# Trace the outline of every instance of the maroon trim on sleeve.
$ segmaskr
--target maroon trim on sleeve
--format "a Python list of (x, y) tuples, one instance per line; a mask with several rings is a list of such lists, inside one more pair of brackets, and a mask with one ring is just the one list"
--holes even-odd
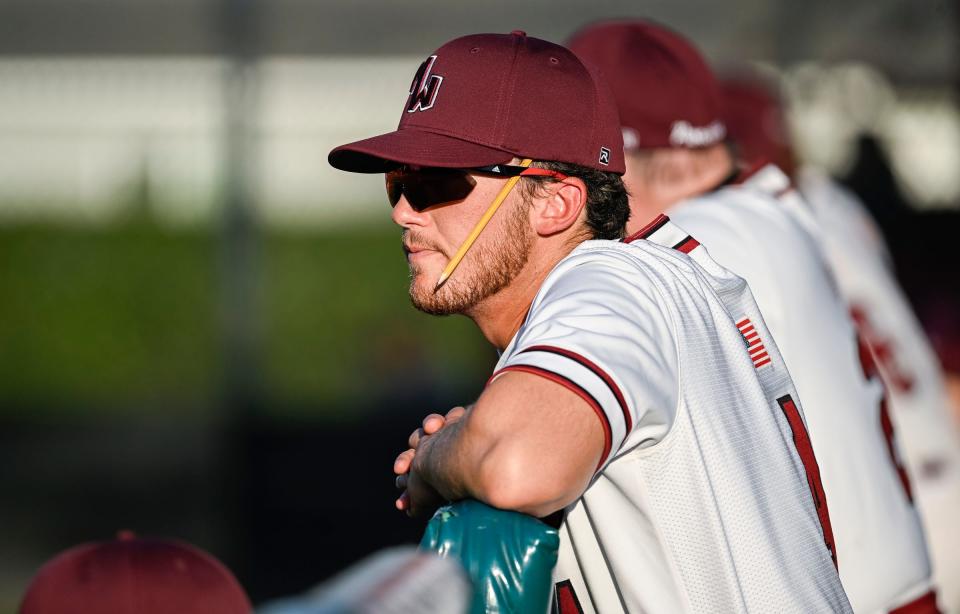
[(560, 355), (570, 359), (582, 365), (599, 377), (608, 387), (616, 399), (618, 403), (625, 421), (625, 437), (631, 433), (633, 424), (631, 416), (624, 396), (615, 381), (600, 367), (585, 357), (575, 352), (554, 346), (542, 345), (535, 345), (522, 350), (518, 353), (524, 353), (534, 351), (540, 351)]
[(673, 248), (683, 253), (688, 254), (694, 249), (700, 245), (700, 244), (696, 239), (691, 236), (687, 236), (685, 239), (673, 246)]
[(623, 243), (630, 243), (636, 240), (642, 239), (646, 239), (663, 226), (670, 220), (665, 214), (659, 214), (658, 216), (645, 226), (631, 235), (623, 239)]
[(597, 400), (587, 391), (573, 381), (562, 375), (539, 367), (528, 365), (511, 365), (501, 369), (493, 374), (490, 379), (491, 380), (504, 373), (512, 371), (528, 373), (542, 377), (561, 385), (578, 395), (591, 407), (600, 420), (604, 433), (604, 446), (601, 458), (595, 470), (598, 471), (606, 461), (610, 453), (612, 444), (612, 430), (608, 418)]

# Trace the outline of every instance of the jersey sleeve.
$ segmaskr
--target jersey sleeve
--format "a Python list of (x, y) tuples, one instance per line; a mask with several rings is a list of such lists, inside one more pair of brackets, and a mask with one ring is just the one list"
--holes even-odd
[(652, 445), (666, 434), (675, 412), (678, 391), (677, 354), (673, 331), (656, 289), (635, 267), (623, 262), (613, 264), (592, 260), (573, 267), (543, 289), (535, 302), (508, 355), (503, 357), (493, 377), (512, 371), (532, 373), (551, 380), (578, 394), (595, 412), (604, 429), (605, 446), (598, 470), (621, 451), (629, 439), (631, 445)]

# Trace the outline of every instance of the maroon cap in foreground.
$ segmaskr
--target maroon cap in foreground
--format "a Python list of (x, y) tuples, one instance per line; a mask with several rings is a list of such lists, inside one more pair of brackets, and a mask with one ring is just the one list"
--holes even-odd
[(739, 156), (749, 167), (763, 162), (773, 162), (788, 174), (793, 174), (795, 163), (780, 97), (773, 84), (763, 81), (757, 76), (743, 74), (723, 80), (721, 84), (724, 120), (731, 140), (736, 144)]
[(674, 147), (698, 148), (721, 142), (725, 136), (725, 127), (722, 121), (720, 95), (715, 77), (697, 50), (681, 36), (660, 25), (646, 21), (611, 21), (590, 25), (576, 33), (567, 45), (582, 59), (595, 64), (607, 79), (618, 105), (625, 147), (629, 150)]
[(121, 535), (120, 540), (80, 545), (67, 550), (46, 563), (33, 578), (21, 603), (19, 614), (248, 614), (253, 611), (248, 597), (230, 571), (212, 556), (186, 543)]
[(398, 130), (338, 147), (329, 153), (329, 164), (341, 170), (373, 173), (386, 172), (399, 164), (459, 168), (476, 167), (504, 163), (515, 157), (565, 162), (620, 174), (624, 172), (622, 141), (616, 105), (604, 82), (567, 48), (517, 32), (506, 35), (481, 33), (452, 40), (432, 53), (417, 70), (403, 105)]

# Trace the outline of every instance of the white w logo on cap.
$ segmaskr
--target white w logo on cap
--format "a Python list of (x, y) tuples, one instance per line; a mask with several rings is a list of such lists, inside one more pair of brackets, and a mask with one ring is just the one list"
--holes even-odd
[(444, 77), (437, 75), (432, 75), (431, 71), (438, 56), (432, 55), (424, 62), (420, 66), (415, 75), (410, 88), (406, 109), (408, 113), (431, 109), (435, 102)]

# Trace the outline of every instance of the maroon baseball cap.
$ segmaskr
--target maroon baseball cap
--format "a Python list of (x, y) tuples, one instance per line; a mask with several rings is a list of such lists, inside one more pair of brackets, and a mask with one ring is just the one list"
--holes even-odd
[(620, 174), (624, 172), (622, 141), (615, 101), (601, 78), (567, 48), (516, 31), (510, 34), (478, 34), (455, 39), (440, 47), (421, 64), (414, 77), (396, 131), (337, 147), (328, 156), (329, 163), (338, 169), (355, 172), (378, 173), (388, 171), (400, 164), (460, 168), (478, 167), (504, 163), (515, 157), (565, 162)]
[(84, 544), (66, 550), (45, 564), (33, 578), (20, 605), (19, 614), (250, 614), (252, 607), (246, 593), (228, 569), (212, 556), (184, 542), (134, 537), (128, 533), (122, 533), (118, 540)]
[(795, 162), (790, 144), (788, 131), (779, 94), (774, 85), (754, 75), (741, 71), (739, 75), (722, 80), (721, 85), (724, 121), (728, 129), (730, 139), (737, 145), (739, 157), (750, 166), (766, 161), (774, 163), (790, 175), (794, 170)]
[(678, 147), (698, 148), (722, 142), (726, 132), (721, 113), (721, 97), (715, 77), (697, 50), (681, 36), (660, 25), (647, 21), (610, 21), (589, 25), (575, 34), (567, 45), (585, 61), (593, 62), (606, 77), (618, 105), (626, 150)]

